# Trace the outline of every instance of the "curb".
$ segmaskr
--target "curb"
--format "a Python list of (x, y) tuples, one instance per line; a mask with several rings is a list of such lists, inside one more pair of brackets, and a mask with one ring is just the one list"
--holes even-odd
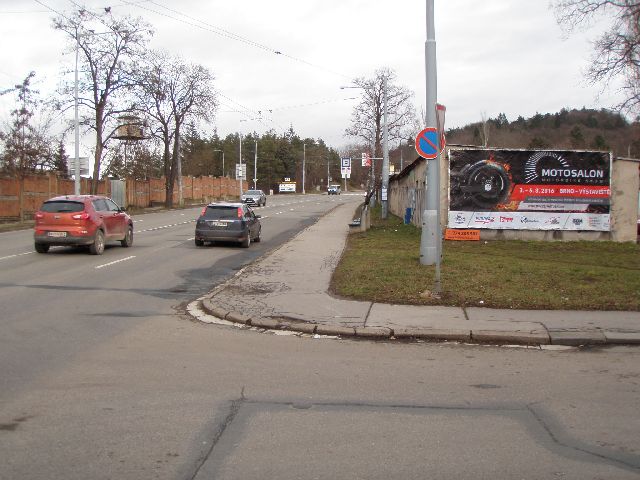
[(576, 347), (583, 346), (626, 345), (640, 345), (640, 332), (588, 331), (531, 331), (470, 330), (462, 329), (433, 329), (414, 327), (393, 328), (385, 327), (346, 327), (307, 322), (286, 318), (274, 318), (252, 317), (220, 308), (214, 305), (210, 298), (201, 300), (200, 305), (205, 312), (221, 320), (225, 320), (244, 326), (276, 331), (288, 331), (306, 334), (345, 337), (352, 337), (356, 339), (379, 340), (419, 340), (435, 342), (445, 341), (474, 344), (539, 346), (552, 345)]

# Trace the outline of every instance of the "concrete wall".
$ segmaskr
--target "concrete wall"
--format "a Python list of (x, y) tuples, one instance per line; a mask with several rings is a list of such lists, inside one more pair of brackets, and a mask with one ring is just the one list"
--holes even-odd
[[(617, 158), (612, 162), (611, 209), (611, 232), (582, 231), (493, 230), (481, 229), (481, 239), (486, 240), (510, 239), (517, 240), (555, 240), (566, 241), (589, 240), (608, 240), (620, 242), (635, 242), (637, 238), (638, 203), (640, 187), (640, 164), (637, 160)], [(420, 157), (400, 173), (390, 178), (389, 211), (400, 218), (404, 218), (406, 209), (415, 205), (411, 222), (420, 228), (422, 224), (422, 212), (424, 208), (426, 161)], [(440, 177), (441, 225), (444, 231), (447, 224), (449, 183), (448, 156), (441, 163)]]

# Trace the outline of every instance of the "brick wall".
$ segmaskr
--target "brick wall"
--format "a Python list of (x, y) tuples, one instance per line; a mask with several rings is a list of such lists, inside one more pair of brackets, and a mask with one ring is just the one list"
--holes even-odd
[[(10, 221), (20, 219), (21, 204), (25, 219), (32, 219), (34, 214), (43, 202), (52, 197), (60, 195), (72, 195), (75, 189), (74, 181), (61, 178), (52, 173), (45, 174), (27, 176), (21, 181), (15, 178), (0, 177), (0, 220)], [(190, 203), (208, 202), (217, 199), (233, 199), (238, 197), (238, 184), (236, 180), (228, 177), (183, 177), (183, 198), (185, 202)], [(165, 178), (153, 178), (148, 180), (126, 179), (126, 191), (127, 207), (132, 206), (142, 208), (165, 203)], [(110, 180), (101, 180), (98, 185), (98, 194), (110, 196)], [(91, 180), (82, 178), (81, 183), (81, 194), (90, 192)], [(176, 183), (174, 190), (174, 205), (178, 205), (179, 191)], [(243, 181), (243, 190), (248, 189), (248, 183)]]

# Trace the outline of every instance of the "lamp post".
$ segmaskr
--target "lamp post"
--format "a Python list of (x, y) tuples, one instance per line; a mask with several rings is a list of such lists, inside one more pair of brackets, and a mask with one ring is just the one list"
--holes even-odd
[(222, 152), (222, 175), (224, 178), (225, 174), (224, 167), (224, 162), (225, 154), (224, 150), (219, 149), (215, 149), (214, 152)]
[(237, 172), (237, 176), (239, 180), (239, 197), (241, 200), (242, 194), (242, 182), (243, 178), (242, 173), (242, 135), (240, 132), (239, 137), (239, 168)]
[(80, 195), (80, 174), (79, 151), (79, 118), (78, 81), (78, 70), (79, 52), (80, 36), (76, 29), (75, 67), (74, 90), (74, 134), (75, 142), (74, 153), (75, 157), (74, 174), (74, 191), (75, 195)]
[(302, 192), (303, 196), (306, 192), (305, 191), (305, 173), (306, 167), (305, 169), (306, 155), (306, 144), (303, 144), (303, 155), (302, 174)]
[(253, 176), (254, 190), (258, 189), (257, 188), (257, 170), (258, 152), (257, 147), (258, 149), (258, 143), (256, 139), (255, 141), (255, 148), (254, 167), (254, 178)]
[[(441, 290), (440, 277), (440, 268), (442, 245), (442, 238), (440, 222), (440, 180), (439, 176), (440, 160), (439, 153), (435, 159), (427, 161), (425, 185), (426, 190), (425, 194), (426, 202), (423, 214), (420, 250), (420, 264), (425, 265), (436, 265), (434, 292), (439, 294)], [(434, 9), (434, 0), (426, 0), (426, 29), (425, 56), (426, 84), (426, 125), (436, 127), (437, 77), (436, 47)]]

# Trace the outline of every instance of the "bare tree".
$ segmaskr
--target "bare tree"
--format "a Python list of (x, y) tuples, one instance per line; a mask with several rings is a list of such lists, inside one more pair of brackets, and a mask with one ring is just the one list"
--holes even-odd
[(109, 141), (116, 132), (118, 116), (128, 110), (117, 106), (116, 100), (120, 94), (124, 95), (133, 85), (132, 73), (136, 63), (145, 54), (145, 47), (152, 33), (150, 26), (140, 18), (128, 17), (119, 18), (112, 16), (109, 10), (100, 15), (82, 9), (69, 16), (59, 16), (54, 19), (54, 28), (66, 33), (69, 38), (69, 45), (71, 49), (79, 48), (81, 67), (84, 78), (79, 87), (82, 93), (79, 98), (80, 105), (89, 108), (92, 113), (92, 119), (85, 118), (82, 123), (96, 132), (92, 189), (92, 193), (96, 193), (104, 151)]
[(354, 85), (363, 89), (361, 102), (354, 107), (351, 120), (351, 126), (345, 131), (346, 135), (358, 138), (373, 146), (373, 153), (375, 157), (382, 157), (382, 138), (384, 98), (384, 91), (383, 87), (386, 79), (387, 84), (388, 106), (388, 129), (390, 142), (406, 137), (406, 128), (415, 122), (415, 111), (411, 100), (414, 94), (406, 88), (395, 84), (396, 76), (390, 68), (384, 68), (376, 71), (374, 77), (369, 79), (359, 78), (354, 80)]
[(558, 23), (569, 33), (581, 25), (587, 24), (598, 15), (607, 15), (611, 20), (611, 24), (608, 30), (595, 41), (592, 62), (587, 72), (588, 79), (594, 83), (606, 82), (616, 77), (621, 77), (623, 81), (622, 88), (625, 98), (617, 107), (622, 110), (631, 113), (640, 113), (640, 1), (636, 0), (554, 0), (551, 4), (555, 12)]
[(163, 145), (163, 161), (166, 180), (166, 203), (169, 208), (173, 205), (174, 183), (181, 175), (179, 162), (181, 130), (187, 121), (192, 120), (211, 121), (217, 107), (216, 93), (213, 88), (214, 76), (204, 66), (185, 63), (182, 59), (160, 52), (156, 52), (147, 56), (147, 62), (139, 72), (138, 88), (141, 93), (141, 103), (135, 107), (148, 117), (152, 135), (159, 139)]

